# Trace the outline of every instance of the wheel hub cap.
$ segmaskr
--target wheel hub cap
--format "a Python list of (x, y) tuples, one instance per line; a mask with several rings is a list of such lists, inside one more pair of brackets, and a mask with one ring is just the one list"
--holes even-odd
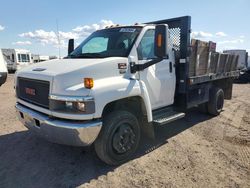
[(135, 136), (134, 132), (129, 125), (122, 125), (117, 131), (114, 135), (113, 140), (113, 148), (117, 151), (115, 152), (121, 153), (125, 153), (131, 149), (135, 142)]

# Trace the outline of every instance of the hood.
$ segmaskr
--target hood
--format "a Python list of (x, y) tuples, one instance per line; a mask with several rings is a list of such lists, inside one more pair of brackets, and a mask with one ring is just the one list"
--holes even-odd
[(103, 78), (122, 76), (119, 72), (118, 63), (127, 63), (127, 58), (119, 57), (111, 57), (107, 58), (97, 59), (90, 58), (92, 59), (65, 59), (53, 60), (35, 64), (29, 66), (17, 72), (16, 77), (24, 77), (34, 79), (45, 80), (50, 81), (51, 85), (50, 89), (50, 93), (64, 95), (62, 94), (71, 95), (77, 95), (81, 96), (84, 92), (87, 96), (86, 90), (83, 83), (83, 78), (88, 77), (92, 78), (96, 80)]

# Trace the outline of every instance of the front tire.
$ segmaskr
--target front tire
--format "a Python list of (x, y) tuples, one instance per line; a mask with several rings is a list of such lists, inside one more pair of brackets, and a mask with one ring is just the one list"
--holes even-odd
[(139, 144), (141, 132), (139, 123), (137, 119), (134, 115), (129, 112), (125, 111), (114, 111), (109, 114), (105, 117), (104, 117), (102, 129), (97, 139), (94, 144), (96, 153), (101, 160), (110, 165), (118, 165), (123, 163), (129, 160), (137, 150)]

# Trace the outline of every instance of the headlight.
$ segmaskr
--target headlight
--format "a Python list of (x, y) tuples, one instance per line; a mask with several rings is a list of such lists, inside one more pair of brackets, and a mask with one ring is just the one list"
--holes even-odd
[(49, 100), (50, 98), (50, 110), (59, 112), (68, 113), (76, 113), (91, 114), (95, 112), (95, 103), (93, 97), (88, 97), (90, 96), (84, 97), (80, 97), (64, 96), (50, 95)]
[(83, 102), (70, 102), (66, 101), (65, 104), (65, 106), (66, 108), (74, 111), (74, 110), (78, 110), (84, 112), (86, 110), (85, 107), (85, 103)]
[(73, 102), (65, 102), (65, 107), (69, 109), (73, 109)]
[(85, 111), (85, 103), (79, 102), (76, 103), (76, 108), (80, 111)]

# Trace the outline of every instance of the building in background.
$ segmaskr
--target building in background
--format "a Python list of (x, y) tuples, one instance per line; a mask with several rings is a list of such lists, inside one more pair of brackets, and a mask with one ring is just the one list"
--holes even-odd
[(3, 54), (3, 56), (6, 62), (8, 71), (10, 72), (14, 72), (22, 68), (31, 64), (32, 63), (31, 56), (31, 52), (29, 50), (21, 49), (1, 49)]

